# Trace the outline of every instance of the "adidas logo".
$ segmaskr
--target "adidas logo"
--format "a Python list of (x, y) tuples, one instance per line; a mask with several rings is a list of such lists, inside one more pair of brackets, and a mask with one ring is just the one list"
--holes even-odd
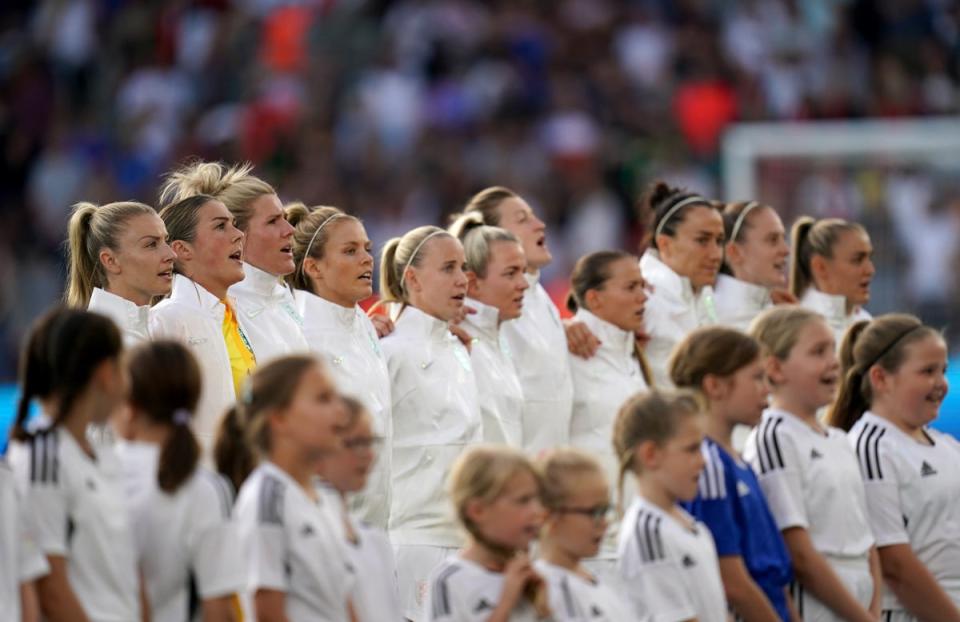
[(590, 615), (591, 613), (591, 617), (603, 617), (604, 615), (602, 610), (596, 605), (592, 605)]
[(921, 476), (924, 477), (934, 475), (938, 473), (936, 469), (934, 469), (928, 462), (924, 461), (921, 468)]
[(96, 485), (93, 479), (87, 479), (85, 483), (87, 488), (91, 491), (94, 492), (96, 491)]
[(301, 530), (301, 536), (306, 537), (312, 536), (315, 532), (314, 528), (309, 524), (305, 524)]
[(689, 555), (684, 555), (682, 559), (682, 563), (684, 567), (688, 568), (696, 566), (696, 561)]
[(737, 488), (738, 496), (742, 497), (746, 496), (750, 494), (750, 487), (746, 483), (742, 481), (737, 481)]
[(811, 450), (810, 456), (811, 460), (823, 458), (823, 455), (815, 448)]
[(474, 613), (478, 613), (488, 609), (492, 610), (495, 607), (485, 599), (481, 599), (480, 601), (474, 609)]

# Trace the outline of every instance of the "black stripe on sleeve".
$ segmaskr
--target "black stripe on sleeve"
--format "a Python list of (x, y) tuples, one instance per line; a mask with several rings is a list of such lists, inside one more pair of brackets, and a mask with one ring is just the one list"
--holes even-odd
[(576, 607), (574, 602), (567, 577), (563, 577), (561, 581), (561, 589), (563, 597), (564, 605), (567, 611), (567, 615), (571, 617), (576, 617), (577, 615)]
[(449, 578), (461, 568), (455, 565), (451, 565), (441, 571), (434, 581), (432, 593), (432, 597), (433, 617), (438, 617), (447, 616), (451, 614), (448, 583)]
[(262, 524), (272, 524), (283, 525), (283, 505), (285, 488), (285, 484), (276, 478), (269, 475), (264, 475), (261, 485), (259, 500), (259, 522)]
[(777, 466), (782, 469), (785, 465), (779, 441), (778, 433), (779, 429), (783, 422), (783, 418), (778, 418), (772, 427), (771, 432), (772, 441), (776, 456)]

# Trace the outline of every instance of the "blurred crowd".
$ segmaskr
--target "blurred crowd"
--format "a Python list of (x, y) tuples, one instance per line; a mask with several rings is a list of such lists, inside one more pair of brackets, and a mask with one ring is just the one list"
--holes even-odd
[[(161, 175), (187, 156), (253, 162), (286, 200), (335, 205), (364, 218), (375, 244), (423, 222), (442, 221), (480, 187), (503, 183), (527, 198), (547, 220), (556, 260), (547, 279), (565, 275), (573, 258), (600, 248), (636, 247), (642, 231), (633, 207), (640, 188), (657, 176), (711, 196), (719, 195), (720, 143), (726, 125), (738, 121), (954, 115), (960, 108), (960, 3), (953, 0), (514, 0), (492, 1), (442, 0), (4, 0), (0, 18), (0, 380), (14, 377), (17, 342), (32, 318), (62, 292), (62, 245), (70, 206), (80, 199), (102, 202), (132, 198), (154, 203)], [(957, 230), (955, 214), (947, 227), (934, 225), (932, 231)]]

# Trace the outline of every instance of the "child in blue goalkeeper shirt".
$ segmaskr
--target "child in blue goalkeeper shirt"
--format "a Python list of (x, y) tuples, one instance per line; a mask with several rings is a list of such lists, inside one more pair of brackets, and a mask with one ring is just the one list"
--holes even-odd
[(691, 514), (710, 528), (715, 541), (724, 587), (730, 607), (739, 618), (750, 620), (789, 621), (800, 617), (791, 615), (792, 606), (788, 587), (792, 579), (791, 560), (755, 474), (732, 446), (732, 432), (737, 424), (756, 425), (766, 405), (767, 393), (758, 343), (740, 331), (719, 327), (711, 327), (693, 331), (675, 351), (670, 366), (671, 379), (678, 388), (699, 390), (708, 403), (706, 435), (702, 445), (705, 467), (701, 474), (696, 499), (683, 505)]

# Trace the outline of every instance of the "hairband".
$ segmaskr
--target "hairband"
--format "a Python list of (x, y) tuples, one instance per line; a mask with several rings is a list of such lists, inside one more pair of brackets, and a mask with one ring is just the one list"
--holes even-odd
[(668, 221), (678, 210), (687, 205), (694, 203), (702, 203), (709, 204), (707, 200), (698, 195), (694, 195), (678, 202), (668, 210), (655, 229), (654, 239), (661, 234), (664, 227)]
[[(436, 230), (428, 235), (417, 245), (407, 261), (405, 267), (412, 265), (419, 252), (426, 242), (436, 235), (447, 233), (447, 232), (441, 229)], [(404, 286), (406, 269), (405, 268), (399, 283), (401, 292)]]
[(747, 215), (752, 210), (760, 205), (757, 201), (751, 201), (740, 212), (736, 219), (728, 242), (735, 242)]
[(331, 221), (342, 216), (347, 216), (347, 214), (341, 213), (335, 213), (326, 219), (317, 227), (308, 244), (299, 268), (302, 273), (303, 267), (306, 258), (310, 257), (310, 251), (320, 231)]
[(174, 411), (172, 419), (173, 424), (177, 426), (186, 426), (190, 423), (191, 419), (191, 414), (188, 410), (184, 409), (178, 409)]
[(924, 324), (918, 324), (905, 331), (895, 339), (889, 343), (871, 363), (863, 368), (863, 373), (866, 373), (870, 368), (879, 363), (882, 358), (888, 353), (900, 342), (908, 335), (916, 330), (924, 327)]

